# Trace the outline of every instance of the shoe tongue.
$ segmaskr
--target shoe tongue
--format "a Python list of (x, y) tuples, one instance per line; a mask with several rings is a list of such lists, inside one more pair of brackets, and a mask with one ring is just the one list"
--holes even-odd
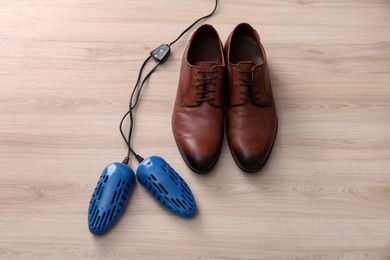
[(204, 61), (199, 61), (201, 62), (197, 62), (196, 61), (195, 66), (201, 67), (203, 70), (208, 71), (209, 71), (216, 65), (218, 64), (214, 62)]
[(248, 71), (252, 70), (256, 65), (254, 62), (250, 61), (242, 61), (236, 64), (243, 69), (244, 69)]

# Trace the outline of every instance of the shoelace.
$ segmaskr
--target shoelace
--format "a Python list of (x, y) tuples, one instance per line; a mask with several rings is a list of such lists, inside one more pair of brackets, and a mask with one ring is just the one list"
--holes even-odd
[[(239, 78), (240, 82), (241, 80), (240, 86), (245, 86), (247, 87), (247, 91), (240, 91), (240, 92), (244, 97), (239, 98), (243, 101), (248, 101), (255, 100), (257, 99), (256, 95), (260, 92), (256, 91), (254, 91), (253, 86), (260, 80), (258, 79), (253, 79), (251, 75), (251, 79)], [(252, 71), (248, 71), (240, 70), (238, 72), (243, 74), (252, 74)]]
[[(208, 85), (212, 85), (216, 86), (216, 83), (213, 81), (218, 78), (215, 74), (214, 77), (212, 74), (214, 74), (219, 71), (217, 70), (212, 70), (208, 71), (202, 70), (198, 70), (197, 73), (201, 75), (195, 79), (200, 83), (196, 85), (196, 86), (198, 90), (195, 94), (202, 95), (202, 97), (195, 100), (198, 102), (207, 101), (212, 101), (216, 99), (208, 97), (209, 92), (210, 93), (215, 93), (215, 90), (210, 90)], [(209, 76), (206, 75), (209, 74)]]

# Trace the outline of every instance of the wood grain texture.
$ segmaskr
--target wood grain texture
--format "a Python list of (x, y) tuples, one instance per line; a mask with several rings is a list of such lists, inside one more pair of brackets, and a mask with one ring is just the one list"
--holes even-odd
[(186, 220), (172, 215), (159, 206), (140, 185), (136, 187), (124, 215), (112, 231), (102, 237), (95, 237), (88, 232), (87, 211), (90, 197), (101, 172), (108, 163), (122, 159), (127, 150), (118, 132), (118, 123), (127, 107), (128, 98), (142, 61), (153, 48), (174, 38), (192, 21), (213, 9), (211, 0), (164, 1), (100, 0), (77, 1), (73, 0), (1, 0), (0, 5), (0, 219), (0, 259), (390, 259), (390, 2), (386, 0), (334, 0), (330, 1), (292, 0), (271, 1), (241, 0), (221, 0), (218, 12), (206, 22), (214, 25), (224, 41), (238, 22), (249, 22), (258, 30), (267, 51), (279, 119), (279, 131), (272, 154), (265, 168), (259, 174), (244, 174), (235, 164), (225, 141), (218, 164), (209, 175), (198, 175), (191, 172), (182, 160), (172, 136), (170, 119), (178, 80), (181, 56), (193, 30), (174, 45), (170, 59), (156, 72), (145, 87), (137, 113), (134, 146), (141, 155), (161, 155), (187, 180), (197, 200), (199, 211), (195, 218)]

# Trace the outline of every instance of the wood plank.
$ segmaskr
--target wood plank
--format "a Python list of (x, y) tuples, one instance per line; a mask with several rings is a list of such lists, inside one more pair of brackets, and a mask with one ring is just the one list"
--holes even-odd
[(223, 42), (238, 22), (249, 22), (258, 30), (267, 51), (279, 120), (278, 136), (270, 160), (259, 174), (244, 174), (235, 164), (225, 140), (220, 158), (214, 170), (206, 175), (198, 175), (190, 171), (181, 158), (172, 135), (170, 120), (178, 81), (181, 56), (193, 30), (173, 46), (171, 58), (159, 68), (146, 85), (137, 112), (134, 146), (142, 156), (161, 155), (186, 179), (195, 194), (199, 209), (197, 216), (189, 220), (173, 216), (158, 205), (140, 185), (136, 187), (122, 219), (106, 236), (96, 237), (88, 232), (87, 213), (89, 200), (102, 169), (109, 163), (123, 158), (127, 149), (118, 132), (118, 123), (127, 108), (128, 99), (142, 61), (155, 46), (173, 39), (194, 20), (212, 9), (212, 1), (200, 0), (177, 1), (95, 0), (12, 1), (0, 1), (0, 167), (0, 228), (0, 258), (5, 259), (85, 259), (89, 258), (140, 259), (390, 259), (390, 28), (390, 2), (386, 0), (363, 1), (285, 0), (277, 1), (221, 0), (217, 13), (205, 22), (215, 25)]

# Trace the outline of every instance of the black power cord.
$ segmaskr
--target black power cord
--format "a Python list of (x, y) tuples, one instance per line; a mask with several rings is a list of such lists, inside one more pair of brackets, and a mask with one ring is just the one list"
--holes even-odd
[[(181, 37), (199, 22), (204, 19), (208, 18), (214, 14), (217, 8), (218, 4), (218, 0), (215, 0), (215, 6), (211, 13), (196, 20), (181, 33), (175, 40), (168, 44), (163, 44), (153, 50), (143, 63), (139, 71), (136, 83), (134, 87), (130, 98), (129, 105), (129, 109), (126, 113), (122, 118), (119, 125), (119, 129), (122, 136), (128, 147), (128, 152), (126, 156), (123, 161), (124, 164), (128, 164), (132, 153), (139, 163), (143, 161), (143, 157), (136, 153), (131, 146), (131, 139), (134, 127), (134, 118), (133, 111), (137, 105), (139, 101), (140, 95), (143, 87), (145, 83), (148, 79), (159, 66), (159, 65), (163, 63), (169, 55), (170, 51), (170, 47), (176, 43)], [(152, 57), (157, 63), (147, 74), (141, 81), (142, 74), (144, 69), (146, 65), (151, 59)], [(123, 126), (124, 121), (129, 116), (129, 130), (127, 138), (124, 133)]]

